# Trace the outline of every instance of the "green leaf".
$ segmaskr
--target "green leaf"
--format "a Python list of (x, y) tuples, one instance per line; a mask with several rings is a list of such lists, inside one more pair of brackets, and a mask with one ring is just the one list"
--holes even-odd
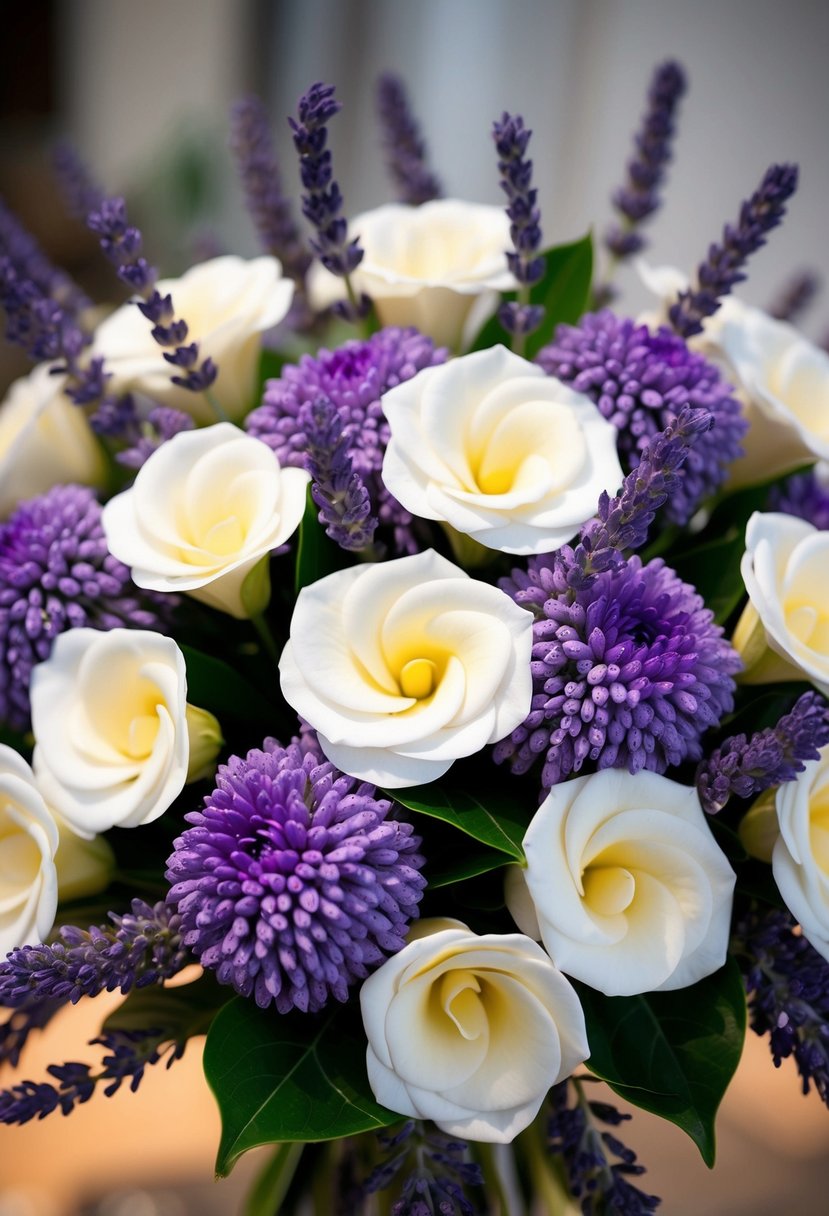
[(731, 958), (721, 970), (686, 989), (628, 997), (607, 997), (581, 984), (577, 985), (587, 1023), (588, 1040), (591, 1050), (588, 1067), (626, 1101), (671, 1121), (687, 1133), (696, 1144), (707, 1166), (713, 1167), (715, 1156), (714, 1116), (741, 1056), (746, 1026), (745, 994), (738, 966)]
[(204, 1054), (205, 1075), (218, 1103), (223, 1124), (216, 1169), (224, 1177), (243, 1153), (262, 1144), (329, 1140), (389, 1126), (401, 1117), (375, 1103), (368, 1083), (365, 1064), (365, 1040), (359, 1028), (354, 1026), (351, 1012), (346, 1006), (321, 1019), (301, 1012), (284, 1016), (259, 1009), (251, 1000), (236, 998), (223, 1008), (210, 1028)]
[(187, 695), (189, 703), (214, 713), (221, 723), (223, 717), (254, 722), (260, 724), (273, 718), (274, 708), (268, 700), (235, 669), (223, 661), (187, 645), (181, 645), (180, 649), (184, 655), (187, 674)]
[(427, 873), (429, 890), (450, 886), (492, 871), (510, 864), (510, 858), (503, 852), (487, 851), (474, 853), (452, 858), (447, 864), (442, 865), (438, 862), (433, 868), (430, 863)]
[(498, 791), (487, 795), (486, 805), (475, 795), (459, 789), (445, 790), (433, 784), (422, 786), (395, 790), (389, 795), (411, 810), (449, 823), (468, 835), (523, 865), (525, 861), (522, 843), (528, 827), (528, 819), (515, 811), (516, 799)]
[(694, 587), (703, 598), (707, 607), (711, 610), (717, 623), (722, 624), (729, 618), (746, 594), (740, 568), (741, 559), (745, 549), (744, 532), (731, 529), (728, 535), (701, 545), (680, 555), (671, 563), (679, 576)]
[(299, 526), (295, 575), (295, 590), (297, 594), (305, 587), (333, 572), (343, 568), (348, 564), (348, 558), (344, 551), (326, 536), (324, 529), (318, 519), (319, 511), (311, 496), (310, 484), (306, 496), (306, 505), (303, 518)]
[[(589, 231), (582, 239), (550, 248), (542, 255), (546, 258), (545, 276), (530, 290), (531, 303), (545, 306), (545, 313), (541, 327), (527, 338), (525, 352), (527, 358), (532, 358), (551, 338), (556, 326), (561, 323), (574, 324), (588, 308), (591, 290), (593, 270), (593, 248), (592, 235)], [(509, 344), (510, 338), (495, 315), (485, 324), (473, 342), (472, 349), (479, 350), (498, 344)], [(503, 294), (503, 301), (516, 300), (516, 292)]]

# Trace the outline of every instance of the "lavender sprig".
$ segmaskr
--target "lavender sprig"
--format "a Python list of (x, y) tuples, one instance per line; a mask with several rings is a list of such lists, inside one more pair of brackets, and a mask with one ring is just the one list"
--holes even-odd
[(530, 304), (530, 287), (543, 278), (547, 260), (539, 254), (541, 243), (540, 213), (536, 203), (538, 191), (531, 187), (533, 162), (524, 158), (531, 132), (525, 128), (523, 118), (504, 112), (500, 121), (493, 124), (493, 137), (498, 157), (498, 167), (501, 174), (501, 186), (508, 198), (507, 214), (510, 220), (510, 234), (514, 249), (507, 252), (508, 266), (519, 285), (518, 300), (502, 304), (498, 314), (499, 320), (506, 331), (514, 335), (514, 350), (522, 354), (525, 337), (540, 326), (544, 313), (544, 307)]
[(339, 186), (333, 176), (331, 151), (326, 147), (328, 133), (326, 124), (341, 108), (341, 103), (334, 98), (334, 88), (318, 82), (311, 86), (298, 101), (297, 118), (289, 117), (295, 147), (299, 156), (301, 182), (306, 192), (302, 197), (302, 212), (317, 234), (311, 245), (323, 265), (332, 273), (344, 279), (348, 298), (339, 312), (350, 320), (367, 315), (370, 304), (366, 296), (357, 299), (350, 277), (364, 257), (358, 238), (348, 241), (347, 222), (341, 215), (343, 201)]
[(88, 214), (93, 210), (98, 210), (104, 199), (104, 192), (92, 176), (75, 149), (69, 142), (61, 141), (53, 150), (52, 161), (59, 186), (70, 214), (76, 218), (85, 222)]
[(439, 1213), (443, 1216), (474, 1216), (475, 1209), (464, 1193), (465, 1186), (480, 1187), (483, 1183), (483, 1177), (479, 1166), (468, 1159), (468, 1146), (465, 1141), (449, 1136), (420, 1121), (408, 1120), (395, 1132), (379, 1133), (377, 1138), (385, 1157), (364, 1182), (362, 1190), (364, 1196), (389, 1189), (398, 1179), (403, 1179), (398, 1199), (390, 1207), (391, 1216), (427, 1216), (431, 1213)]
[(27, 1008), (11, 1010), (7, 1018), (0, 1026), (0, 1065), (7, 1063), (16, 1068), (29, 1036), (33, 1031), (45, 1028), (62, 1005), (60, 1001), (52, 1002), (44, 1001)]
[(797, 187), (798, 167), (792, 164), (773, 164), (766, 172), (757, 190), (741, 207), (739, 219), (736, 225), (726, 225), (721, 244), (711, 244), (706, 260), (698, 265), (696, 285), (683, 292), (669, 310), (670, 323), (682, 337), (688, 338), (702, 331), (703, 321), (718, 309), (721, 297), (727, 294), (735, 284), (747, 278), (742, 269), (748, 257), (765, 244), (766, 234), (781, 222), (786, 210), (785, 205)]
[(18, 277), (32, 282), (39, 290), (39, 294), (51, 300), (60, 307), (63, 313), (77, 320), (79, 314), (90, 306), (90, 301), (68, 273), (53, 265), (34, 238), (0, 198), (0, 256), (8, 258)]
[(109, 914), (111, 924), (91, 927), (85, 931), (73, 926), (62, 926), (53, 945), (27, 945), (11, 951), (0, 965), (0, 1006), (24, 1009), (45, 1001), (75, 1004), (83, 996), (93, 997), (104, 991), (120, 989), (122, 993), (170, 978), (186, 965), (188, 958), (182, 942), (179, 915), (162, 901), (152, 906), (139, 899), (134, 899), (130, 914)]
[(362, 478), (356, 470), (349, 454), (342, 416), (331, 399), (320, 396), (312, 403), (306, 403), (300, 409), (299, 422), (306, 438), (305, 465), (312, 478), (311, 495), (320, 512), (320, 521), (326, 524), (326, 534), (342, 548), (351, 551), (360, 551), (372, 544), (378, 521), (373, 515), (369, 492)]
[(778, 320), (793, 323), (811, 304), (820, 289), (820, 279), (814, 272), (806, 270), (796, 273), (783, 288), (767, 310), (769, 315)]
[(731, 942), (731, 951), (740, 965), (749, 999), (750, 1026), (759, 1035), (770, 1034), (769, 1044), (775, 1066), (779, 1067), (782, 1059), (793, 1056), (800, 1076), (804, 1095), (814, 1085), (824, 1103), (829, 1105), (829, 964), (802, 935), (789, 913), (778, 909), (761, 910), (754, 908), (737, 926)]
[(106, 1097), (115, 1094), (125, 1080), (130, 1080), (130, 1089), (133, 1093), (138, 1089), (146, 1067), (157, 1063), (166, 1056), (168, 1067), (183, 1055), (187, 1040), (172, 1039), (167, 1031), (150, 1029), (134, 1031), (109, 1031), (91, 1041), (90, 1045), (100, 1045), (109, 1053), (103, 1056), (101, 1071), (94, 1074), (90, 1065), (78, 1062), (48, 1066), (47, 1071), (58, 1083), (24, 1081), (6, 1090), (0, 1090), (0, 1124), (24, 1124), (35, 1118), (42, 1119), (58, 1109), (66, 1116), (77, 1106), (88, 1101), (100, 1083), (109, 1082), (104, 1089)]
[(801, 696), (790, 711), (780, 719), (776, 726), (755, 732), (749, 740), (745, 734), (731, 736), (698, 766), (696, 782), (703, 809), (711, 815), (722, 810), (732, 796), (751, 798), (769, 788), (795, 779), (798, 773), (804, 771), (806, 761), (819, 759), (819, 749), (829, 743), (829, 707), (824, 699), (815, 692), (807, 692)]
[(234, 154), (248, 209), (266, 252), (280, 259), (286, 273), (301, 287), (312, 259), (305, 246), (294, 218), (292, 204), (285, 194), (266, 112), (261, 100), (253, 95), (236, 102), (231, 111), (231, 147)]
[(636, 1154), (622, 1143), (613, 1132), (599, 1130), (596, 1124), (601, 1123), (613, 1128), (632, 1117), (607, 1103), (587, 1100), (580, 1082), (572, 1080), (577, 1102), (573, 1107), (569, 1105), (568, 1081), (563, 1082), (553, 1088), (550, 1095), (553, 1112), (548, 1125), (550, 1148), (562, 1158), (571, 1195), (580, 1202), (581, 1210), (586, 1216), (596, 1216), (600, 1213), (617, 1213), (621, 1216), (643, 1216), (656, 1210), (662, 1201), (657, 1197), (645, 1194), (628, 1180), (645, 1174), (645, 1168), (637, 1162)]
[(399, 202), (411, 205), (418, 205), (441, 197), (443, 192), (439, 181), (427, 165), (426, 148), (417, 123), (411, 111), (405, 88), (400, 78), (390, 73), (383, 73), (378, 80), (376, 99), (388, 169), (397, 189)]
[(140, 424), (140, 432), (135, 438), (131, 446), (118, 453), (115, 458), (121, 465), (136, 470), (141, 468), (146, 461), (162, 444), (180, 432), (194, 429), (195, 423), (190, 416), (172, 407), (156, 406), (150, 412), (146, 421)]
[(612, 202), (621, 217), (621, 223), (612, 225), (604, 235), (605, 246), (617, 260), (624, 260), (644, 248), (646, 241), (639, 228), (640, 224), (657, 210), (661, 203), (659, 191), (663, 183), (665, 170), (671, 159), (676, 115), (679, 102), (686, 90), (687, 82), (684, 70), (679, 63), (670, 60), (656, 67), (647, 95), (647, 107), (639, 130), (635, 137), (635, 153), (627, 165), (627, 181), (613, 193)]

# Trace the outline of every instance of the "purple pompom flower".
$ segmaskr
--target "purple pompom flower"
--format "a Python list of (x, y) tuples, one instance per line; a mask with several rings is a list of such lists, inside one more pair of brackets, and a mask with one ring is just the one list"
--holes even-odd
[(244, 758), (233, 757), (218, 769), (216, 789), (205, 799), (204, 810), (185, 816), (192, 825), (175, 842), (175, 853), (168, 859), (169, 903), (176, 905), (183, 921), (184, 942), (219, 979), (264, 1007), (275, 1004), (279, 1012), (320, 1010), (331, 997), (345, 1002), (349, 986), (403, 946), (410, 920), (415, 916), (426, 880), (418, 872), (423, 863), (411, 825), (390, 817), (393, 803), (377, 797), (375, 787), (343, 775), (318, 752), (313, 736), (306, 735), (283, 749), (271, 738)]
[(445, 361), (446, 351), (433, 345), (430, 339), (412, 329), (389, 328), (382, 329), (364, 341), (354, 340), (333, 351), (321, 350), (313, 357), (305, 354), (297, 365), (284, 367), (280, 378), (267, 382), (262, 406), (252, 412), (245, 422), (246, 429), (273, 449), (282, 465), (305, 468), (308, 439), (303, 423), (304, 413), (323, 397), (339, 410), (351, 466), (368, 490), (373, 510), (381, 525), (393, 529), (393, 545), (396, 553), (409, 554), (418, 551), (411, 514), (389, 493), (382, 482), (381, 467), (390, 432), (379, 401), (383, 393), (414, 376), (419, 370)]
[(792, 476), (780, 486), (774, 488), (769, 498), (769, 510), (792, 515), (805, 520), (820, 530), (829, 530), (829, 467), (825, 462), (821, 462), (809, 470)]
[(710, 411), (714, 419), (710, 430), (698, 437), (679, 476), (679, 485), (666, 504), (666, 516), (677, 524), (684, 525), (705, 497), (716, 491), (726, 478), (728, 465), (742, 453), (741, 442), (748, 426), (731, 386), (723, 381), (717, 368), (699, 354), (691, 352), (684, 341), (664, 326), (652, 334), (647, 327), (603, 309), (600, 313), (585, 315), (576, 326), (559, 325), (553, 342), (541, 350), (536, 358), (545, 371), (593, 399), (603, 414), (618, 430), (618, 448), (623, 465), (628, 471), (638, 466), (643, 450), (657, 434), (671, 423), (685, 405)]
[(734, 675), (741, 667), (740, 658), (725, 639), (699, 595), (658, 558), (644, 565), (636, 555), (619, 568), (601, 574), (573, 597), (557, 588), (555, 572), (534, 558), (526, 576), (513, 572), (516, 601), (541, 613), (534, 626), (532, 658), (533, 694), (530, 712), (523, 724), (495, 746), (495, 761), (510, 760), (514, 772), (525, 773), (540, 755), (546, 756), (541, 780), (545, 792), (589, 761), (599, 769), (616, 767), (661, 773), (671, 766), (701, 757), (701, 736), (733, 708)]
[(131, 581), (128, 568), (109, 553), (101, 524), (101, 508), (90, 489), (72, 485), (54, 487), (44, 495), (20, 504), (10, 519), (0, 526), (0, 720), (19, 731), (29, 728), (29, 682), (33, 666), (49, 657), (56, 637), (67, 629), (84, 626), (105, 629), (124, 627), (161, 630), (172, 598), (138, 590)]

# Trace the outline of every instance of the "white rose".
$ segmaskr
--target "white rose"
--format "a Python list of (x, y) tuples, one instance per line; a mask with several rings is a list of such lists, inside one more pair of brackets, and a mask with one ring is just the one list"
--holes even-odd
[[(173, 640), (151, 631), (116, 629), (105, 632), (80, 627), (58, 635), (49, 659), (33, 668), (31, 687), (32, 728), (36, 741), (33, 765), (39, 787), (47, 801), (78, 835), (89, 838), (114, 826), (135, 827), (160, 818), (181, 791), (189, 775), (191, 752), (184, 657)], [(197, 711), (195, 731), (202, 733), (204, 711)], [(201, 748), (197, 748), (196, 766), (205, 763)]]
[(299, 593), (280, 667), (282, 691), (289, 704), (317, 730), (321, 746), (329, 760), (346, 773), (391, 788), (436, 780), (454, 761), (504, 737), (526, 717), (531, 699), (532, 616), (497, 588), (469, 578), (465, 572), (431, 550), (412, 556), (368, 566), (353, 567), (325, 577)]
[(138, 472), (133, 487), (112, 499), (103, 509), (102, 522), (110, 552), (131, 568), (133, 581), (143, 588), (184, 593), (239, 618), (255, 615), (265, 604), (252, 605), (242, 586), (246, 578), (257, 564), (292, 535), (302, 519), (309, 476), (303, 469), (283, 468), (267, 444), (224, 422), (201, 430), (179, 433), (156, 450)]
[[(723, 298), (717, 311), (703, 323), (703, 332), (689, 341), (720, 367), (725, 377), (734, 383), (750, 427), (742, 442), (745, 454), (733, 464), (729, 477), (729, 489), (752, 484), (793, 469), (813, 459), (829, 459), (829, 354), (809, 342), (794, 326), (775, 319), (730, 294)], [(640, 262), (639, 272), (647, 286), (663, 299), (663, 314), (647, 320), (667, 322), (667, 309), (688, 285), (687, 277), (670, 267), (651, 268)]]
[(536, 944), (521, 934), (477, 936), (458, 921), (421, 921), (408, 944), (365, 981), (359, 995), (368, 1042), (367, 1063), (369, 1080), (377, 1101), (401, 1115), (432, 1120), (448, 1134), (479, 1141), (509, 1142), (533, 1121), (550, 1087), (567, 1076), (589, 1056), (583, 1012), (573, 988)]
[[(685, 987), (715, 971), (725, 963), (735, 876), (708, 827), (695, 789), (645, 770), (633, 776), (625, 770), (608, 769), (554, 786), (534, 817), (523, 842), (528, 867), (522, 873), (532, 902), (541, 940), (560, 970), (611, 996)], [(520, 925), (531, 931), (533, 924), (523, 900), (508, 889), (509, 905)]]
[(388, 489), (412, 514), (446, 523), (489, 548), (524, 555), (551, 551), (572, 539), (584, 523), (594, 515), (601, 491), (616, 492), (624, 477), (616, 452), (616, 431), (591, 400), (499, 345), (425, 370), (384, 395), (381, 405), (392, 430), (381, 473)]
[(754, 513), (749, 520), (746, 532), (746, 550), (741, 561), (741, 572), (750, 599), (731, 640), (746, 665), (740, 680), (747, 683), (761, 683), (808, 678), (824, 695), (829, 695), (829, 533), (820, 531), (806, 521), (783, 513)]
[[(500, 291), (515, 289), (517, 283), (508, 268), (506, 254), (512, 247), (509, 221), (504, 208), (443, 198), (416, 207), (391, 203), (353, 218), (349, 225), (349, 238), (358, 238), (365, 257), (350, 277), (356, 292), (370, 295), (382, 326), (414, 326), (438, 343), (455, 349), (464, 347), (497, 306)], [(325, 306), (344, 296), (343, 280), (316, 264), (312, 269), (309, 283), (311, 296), (317, 306)]]
[(55, 858), (59, 843), (58, 827), (37, 786), (29, 765), (10, 747), (0, 744), (0, 958), (21, 945), (41, 943), (53, 925), (58, 901), (58, 886)]
[(772, 857), (773, 873), (783, 899), (808, 940), (821, 955), (829, 962), (829, 747), (823, 747), (818, 760), (805, 762), (804, 771), (798, 774), (795, 780), (786, 782), (777, 789), (775, 798), (780, 834), (774, 846)]
[[(198, 341), (201, 359), (210, 356), (218, 367), (218, 375), (209, 392), (231, 421), (241, 419), (252, 406), (263, 333), (283, 320), (289, 309), (294, 291), (292, 280), (283, 277), (280, 263), (272, 257), (261, 257), (248, 261), (228, 254), (191, 267), (180, 279), (160, 280), (155, 287), (162, 296), (171, 294), (175, 316), (186, 321), (189, 330), (186, 342)], [(180, 373), (164, 359), (162, 347), (152, 338), (152, 325), (132, 301), (119, 308), (98, 326), (90, 355), (104, 357), (106, 370), (112, 375), (107, 388), (117, 393), (135, 392), (188, 413), (199, 424), (215, 423), (217, 414), (205, 396), (174, 385), (170, 377)]]
[(28, 375), (13, 383), (0, 407), (0, 518), (8, 517), (20, 501), (42, 494), (57, 484), (78, 483), (101, 487), (107, 477), (101, 447), (92, 432), (82, 409), (72, 403), (61, 390), (66, 378), (51, 375), (49, 365), (40, 364)]

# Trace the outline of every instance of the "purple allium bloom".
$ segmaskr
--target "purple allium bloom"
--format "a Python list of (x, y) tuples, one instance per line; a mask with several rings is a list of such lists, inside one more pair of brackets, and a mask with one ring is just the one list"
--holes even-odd
[(750, 1027), (759, 1035), (769, 1034), (774, 1065), (779, 1067), (782, 1059), (794, 1056), (805, 1095), (813, 1083), (824, 1103), (829, 1105), (829, 964), (804, 937), (788, 912), (776, 909), (753, 909), (736, 927), (730, 949), (740, 965), (749, 999)]
[(394, 74), (386, 73), (380, 76), (377, 86), (377, 109), (383, 133), (383, 145), (390, 174), (397, 188), (399, 201), (406, 204), (417, 205), (442, 197), (442, 189), (439, 181), (427, 166), (426, 148), (417, 123), (411, 111), (403, 82)]
[(530, 712), (523, 724), (495, 746), (495, 761), (510, 760), (514, 772), (523, 773), (544, 753), (542, 784), (545, 792), (589, 761), (601, 769), (620, 766), (633, 774), (643, 769), (659, 773), (685, 760), (701, 758), (701, 736), (733, 708), (734, 676), (742, 664), (698, 594), (658, 558), (645, 565), (634, 555), (621, 567), (600, 575), (572, 598), (558, 587), (554, 571), (532, 558), (526, 576), (513, 572), (516, 602), (537, 609), (531, 665), (534, 689)]
[(298, 420), (307, 440), (305, 465), (312, 478), (311, 496), (319, 511), (319, 521), (326, 524), (326, 534), (344, 549), (358, 552), (371, 546), (378, 520), (371, 515), (371, 501), (368, 489), (354, 466), (348, 451), (348, 442), (343, 419), (337, 407), (331, 400), (320, 396), (315, 402), (304, 404)]
[(756, 732), (748, 739), (745, 734), (732, 735), (699, 766), (696, 781), (702, 806), (709, 813), (719, 813), (732, 796), (751, 798), (767, 789), (795, 779), (797, 774), (804, 771), (806, 761), (819, 759), (819, 749), (829, 743), (829, 705), (817, 692), (807, 692), (800, 697), (791, 710), (779, 720), (776, 726)]
[(183, 947), (180, 917), (162, 901), (152, 905), (134, 898), (129, 914), (109, 914), (110, 923), (83, 930), (73, 926), (61, 926), (52, 944), (25, 945), (11, 951), (0, 964), (0, 1006), (24, 1009), (46, 1002), (76, 1003), (84, 996), (93, 997), (104, 991), (119, 990), (123, 993), (172, 977), (190, 961)]
[(248, 209), (266, 252), (280, 259), (286, 274), (302, 285), (312, 257), (305, 247), (294, 219), (292, 203), (285, 195), (267, 116), (263, 103), (256, 96), (248, 96), (235, 103), (231, 111), (231, 147), (234, 153)]
[(778, 296), (766, 311), (775, 319), (792, 323), (809, 307), (820, 289), (820, 279), (813, 271), (799, 271), (786, 283)]
[(514, 249), (507, 252), (507, 262), (510, 270), (519, 284), (519, 299), (502, 305), (498, 314), (501, 324), (509, 333), (526, 337), (541, 325), (544, 313), (543, 307), (530, 304), (527, 297), (529, 287), (538, 282), (544, 274), (547, 259), (539, 255), (541, 243), (540, 213), (537, 204), (537, 190), (531, 187), (532, 161), (523, 158), (532, 132), (524, 127), (523, 118), (504, 112), (500, 121), (494, 122), (492, 133), (498, 157), (498, 167), (501, 174), (501, 186), (508, 199), (507, 214), (510, 220), (510, 234)]
[(741, 207), (739, 219), (736, 225), (726, 225), (721, 244), (712, 244), (709, 248), (707, 259), (698, 266), (696, 284), (682, 293), (669, 310), (670, 321), (675, 330), (685, 338), (701, 332), (705, 318), (716, 312), (722, 296), (726, 295), (734, 285), (747, 277), (742, 268), (749, 256), (765, 244), (766, 234), (781, 222), (786, 210), (785, 204), (797, 188), (798, 168), (792, 164), (773, 164), (766, 172), (757, 190)]
[(611, 1132), (597, 1130), (596, 1122), (615, 1128), (631, 1117), (605, 1102), (585, 1100), (576, 1102), (572, 1107), (568, 1103), (568, 1082), (564, 1081), (552, 1088), (550, 1096), (553, 1112), (548, 1124), (549, 1147), (563, 1162), (570, 1194), (580, 1202), (580, 1210), (587, 1216), (594, 1216), (598, 1213), (615, 1213), (619, 1216), (647, 1216), (662, 1203), (658, 1197), (645, 1194), (629, 1182), (628, 1178), (642, 1175), (646, 1169), (637, 1163), (636, 1154), (628, 1148)]
[(383, 328), (365, 341), (353, 340), (333, 351), (321, 350), (316, 356), (304, 355), (296, 366), (285, 366), (279, 379), (267, 381), (262, 406), (251, 412), (244, 425), (249, 432), (270, 445), (283, 465), (305, 468), (308, 439), (302, 424), (303, 410), (321, 398), (331, 402), (339, 411), (352, 468), (364, 483), (381, 526), (393, 529), (394, 550), (403, 554), (415, 553), (419, 547), (413, 529), (413, 517), (386, 489), (381, 477), (381, 467), (390, 432), (380, 404), (382, 395), (426, 367), (445, 362), (447, 352), (414, 329)]
[(12, 516), (0, 526), (0, 719), (14, 729), (27, 730), (30, 721), (29, 684), (33, 666), (49, 657), (56, 637), (69, 628), (86, 626), (105, 630), (118, 627), (164, 630), (164, 621), (172, 604), (170, 597), (138, 590), (131, 581), (129, 569), (109, 553), (101, 523), (101, 508), (90, 488), (71, 485), (54, 487), (45, 494), (18, 505)]
[(667, 61), (656, 68), (648, 91), (647, 108), (640, 129), (635, 138), (635, 152), (627, 167), (627, 181), (613, 194), (612, 203), (622, 217), (623, 225), (614, 225), (605, 233), (604, 244), (617, 259), (624, 259), (641, 250), (646, 243), (637, 226), (660, 206), (659, 190), (663, 181), (665, 169), (671, 158), (677, 106), (686, 89), (686, 78), (682, 66), (674, 61)]
[(390, 817), (394, 803), (376, 796), (375, 787), (342, 774), (320, 754), (313, 734), (307, 733), (284, 748), (271, 738), (242, 758), (235, 756), (218, 768), (215, 790), (205, 799), (204, 809), (185, 816), (192, 825), (175, 842), (175, 851), (168, 861), (169, 900), (182, 916), (184, 940), (204, 966), (215, 970), (218, 979), (266, 1008), (274, 1002), (279, 1012), (320, 1010), (331, 997), (346, 1002), (349, 986), (401, 948), (426, 882), (418, 872), (423, 863), (411, 825)]
[(769, 510), (789, 514), (805, 520), (820, 530), (829, 530), (829, 468), (824, 461), (807, 471), (791, 476), (782, 485), (774, 487), (769, 497)]
[(698, 437), (680, 473), (678, 484), (666, 503), (666, 516), (673, 522), (684, 526), (704, 498), (718, 489), (727, 476), (728, 464), (742, 454), (741, 441), (749, 426), (730, 385), (724, 382), (715, 366), (699, 354), (691, 352), (684, 341), (665, 326), (652, 333), (646, 326), (604, 310), (583, 316), (576, 326), (558, 325), (553, 342), (541, 350), (536, 359), (546, 372), (593, 399), (604, 416), (618, 429), (617, 445), (623, 466), (629, 471), (638, 465), (644, 448), (674, 420), (684, 405), (709, 411), (714, 419), (710, 430)]

